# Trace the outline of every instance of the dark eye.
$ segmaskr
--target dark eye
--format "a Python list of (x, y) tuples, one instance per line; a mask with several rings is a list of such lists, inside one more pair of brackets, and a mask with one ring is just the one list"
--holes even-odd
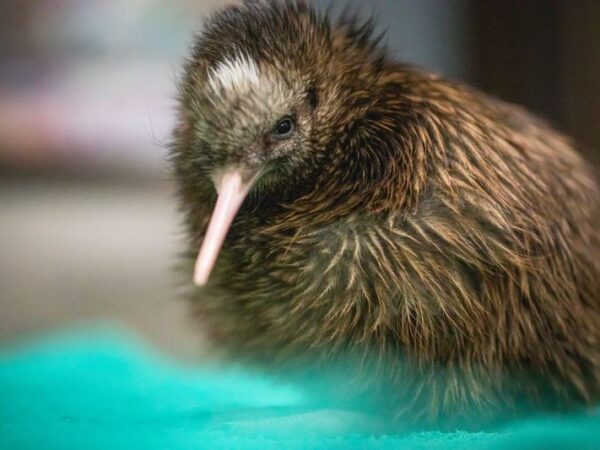
[(279, 120), (276, 124), (273, 130), (273, 136), (277, 139), (284, 139), (290, 136), (294, 129), (294, 122), (292, 118), (287, 116)]

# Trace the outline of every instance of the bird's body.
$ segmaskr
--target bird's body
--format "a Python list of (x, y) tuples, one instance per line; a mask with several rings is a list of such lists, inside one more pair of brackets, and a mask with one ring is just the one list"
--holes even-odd
[[(383, 363), (386, 382), (399, 393), (395, 413), (406, 410), (413, 416), (459, 411), (467, 404), (489, 411), (520, 398), (558, 407), (592, 403), (600, 397), (600, 246), (597, 230), (600, 217), (600, 190), (587, 164), (564, 137), (522, 109), (433, 75), (393, 62), (369, 39), (369, 29), (345, 21), (334, 27), (302, 3), (251, 2), (216, 15), (201, 38), (189, 63), (181, 92), (181, 119), (172, 149), (193, 250), (201, 244), (215, 200), (220, 171), (258, 160), (253, 187), (236, 215), (207, 286), (194, 292), (194, 303), (215, 340), (237, 355), (271, 364), (306, 358), (322, 361), (350, 353)], [(265, 140), (257, 130), (286, 113), (293, 117), (296, 134), (284, 142)], [(424, 397), (417, 412), (401, 401), (411, 394)]]

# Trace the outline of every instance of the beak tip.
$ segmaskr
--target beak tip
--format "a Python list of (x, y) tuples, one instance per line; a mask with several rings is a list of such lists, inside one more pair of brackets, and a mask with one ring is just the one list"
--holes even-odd
[(208, 280), (209, 275), (206, 273), (202, 271), (196, 271), (194, 275), (193, 281), (194, 283), (197, 287), (201, 287), (205, 286)]

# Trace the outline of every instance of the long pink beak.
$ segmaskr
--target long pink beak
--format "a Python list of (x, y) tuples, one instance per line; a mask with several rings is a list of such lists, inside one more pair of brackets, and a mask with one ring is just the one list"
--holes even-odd
[(220, 250), (234, 218), (242, 204), (252, 185), (258, 176), (256, 175), (249, 181), (243, 181), (242, 174), (239, 170), (231, 170), (224, 173), (221, 179), (218, 181), (216, 186), (218, 194), (216, 205), (211, 217), (206, 234), (204, 238), (195, 264), (194, 277), (194, 282), (197, 286), (201, 286), (205, 285), (215, 265)]

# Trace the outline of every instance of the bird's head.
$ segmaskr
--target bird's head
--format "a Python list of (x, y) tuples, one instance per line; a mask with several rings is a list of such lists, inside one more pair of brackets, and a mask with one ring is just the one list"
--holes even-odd
[(333, 27), (326, 16), (318, 13), (301, 1), (264, 1), (247, 1), (225, 9), (211, 18), (198, 38), (186, 67), (180, 90), (181, 110), (179, 127), (176, 132), (175, 159), (179, 177), (191, 191), (204, 180), (210, 180), (218, 195), (196, 265), (195, 283), (201, 285), (206, 282), (230, 226), (244, 201), (288, 202), (303, 197), (324, 179), (339, 177), (367, 179), (372, 168), (356, 160), (340, 174), (331, 168), (340, 166), (334, 162), (347, 157), (339, 149), (341, 143), (350, 139), (348, 132), (361, 121), (374, 100), (371, 94), (384, 63), (383, 54), (370, 37), (372, 26), (347, 20)]

